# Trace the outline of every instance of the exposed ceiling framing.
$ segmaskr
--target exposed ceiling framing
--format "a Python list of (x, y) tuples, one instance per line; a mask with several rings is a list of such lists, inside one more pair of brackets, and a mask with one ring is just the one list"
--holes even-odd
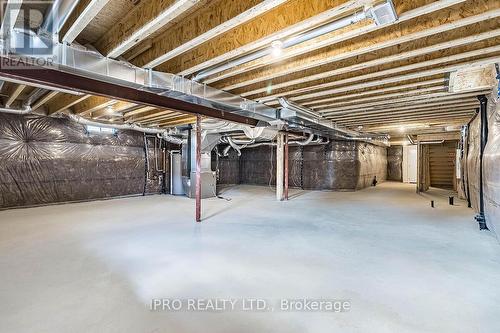
[[(448, 78), (450, 73), (465, 68), (500, 62), (500, 2), (496, 0), (393, 0), (399, 20), (383, 25), (377, 25), (369, 18), (283, 50), (281, 56), (268, 55), (215, 72), (201, 81), (214, 87), (277, 107), (279, 97), (286, 97), (318, 112), (325, 118), (351, 128), (382, 129), (382, 125), (420, 122), (427, 125), (434, 121), (443, 126), (447, 124), (466, 123), (475, 112), (477, 105), (476, 95), (489, 92), (484, 90), (458, 94), (448, 93)], [(268, 47), (274, 41), (286, 39), (311, 29), (363, 10), (375, 2), (370, 0), (329, 0), (321, 1), (299, 0), (247, 0), (243, 1), (221, 0), (136, 1), (122, 0), (81, 0), (71, 14), (60, 32), (60, 39), (65, 42), (86, 45), (111, 58), (127, 59), (135, 65), (186, 76), (192, 76)], [(69, 111), (97, 119), (120, 119), (145, 125), (169, 126), (194, 121), (193, 115), (181, 110), (103, 94), (70, 95), (50, 90), (32, 106), (52, 114)], [(24, 89), (32, 83), (23, 81), (5, 86), (2, 93), (9, 95), (3, 100), (6, 107), (22, 102)], [(3, 19), (2, 26), (9, 23)]]

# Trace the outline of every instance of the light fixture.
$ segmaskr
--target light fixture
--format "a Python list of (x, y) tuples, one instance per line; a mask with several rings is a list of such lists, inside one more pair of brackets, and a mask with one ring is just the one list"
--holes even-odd
[(283, 52), (283, 42), (282, 42), (278, 40), (277, 41), (273, 41), (271, 44), (271, 52), (272, 56), (276, 58), (281, 56)]

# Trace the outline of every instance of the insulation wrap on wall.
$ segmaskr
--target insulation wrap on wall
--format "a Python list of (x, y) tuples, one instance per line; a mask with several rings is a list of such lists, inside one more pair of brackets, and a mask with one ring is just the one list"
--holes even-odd
[(394, 181), (402, 181), (402, 173), (403, 151), (403, 146), (392, 146), (387, 149), (387, 179)]
[(386, 148), (366, 143), (359, 142), (357, 145), (357, 160), (358, 180), (356, 189), (362, 189), (371, 186), (375, 178), (379, 182), (384, 182), (387, 178), (387, 150)]
[[(387, 156), (385, 148), (363, 143), (351, 141), (332, 141), (327, 145), (289, 146), (289, 175), (290, 187), (294, 187), (312, 190), (353, 190), (363, 188), (371, 185), (374, 177), (380, 182), (386, 180), (387, 172)], [(276, 147), (261, 146), (256, 148), (243, 149), (239, 164), (239, 183), (243, 184), (264, 185), (275, 185)], [(219, 162), (221, 185), (229, 178), (233, 182), (235, 170), (229, 170), (229, 166), (233, 167), (237, 164), (233, 160), (235, 156), (231, 155), (229, 157), (221, 158)], [(221, 163), (222, 159), (227, 162)]]
[[(144, 190), (146, 166), (143, 133), (131, 131), (120, 131), (116, 134), (88, 134), (83, 126), (63, 119), (29, 115), (24, 116), (5, 114), (0, 114), (0, 208), (38, 205), (54, 203), (97, 199), (136, 194), (142, 194)], [(163, 177), (154, 172), (153, 149), (149, 148), (151, 180), (146, 182), (146, 193), (159, 193), (162, 188)]]
[(488, 104), (488, 140), (483, 158), (484, 195), (485, 215), (488, 228), (494, 231), (500, 240), (500, 103), (496, 94), (492, 94), (489, 99)]
[(215, 149), (212, 154), (212, 170), (218, 170), (217, 177), (218, 177), (217, 182), (220, 184), (232, 185), (240, 183), (240, 169), (239, 165), (240, 161), (239, 157), (236, 151), (230, 149), (228, 156), (224, 158), (217, 157)]
[(481, 138), (481, 119), (479, 115), (475, 115), (477, 116), (471, 121), (469, 126), (468, 141), (467, 168), (468, 186), (471, 205), (476, 212), (479, 212), (480, 179), (480, 154), (481, 146), (480, 142)]

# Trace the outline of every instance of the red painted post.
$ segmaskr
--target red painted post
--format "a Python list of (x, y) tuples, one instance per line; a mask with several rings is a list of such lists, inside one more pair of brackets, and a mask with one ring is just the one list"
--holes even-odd
[(196, 205), (196, 222), (201, 222), (201, 116), (197, 114), (196, 123), (196, 191), (195, 195)]
[(289, 199), (289, 149), (288, 138), (288, 134), (285, 134), (284, 158), (284, 199), (287, 200)]

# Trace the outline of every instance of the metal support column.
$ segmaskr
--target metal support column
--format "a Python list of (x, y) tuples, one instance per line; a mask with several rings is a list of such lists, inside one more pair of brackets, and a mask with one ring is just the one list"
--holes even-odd
[(288, 200), (289, 198), (289, 143), (288, 145), (289, 138), (288, 134), (285, 134), (284, 158), (284, 200)]
[(284, 134), (280, 132), (277, 136), (277, 142), (276, 165), (276, 198), (279, 202), (283, 200), (283, 189), (284, 163), (283, 165), (284, 159)]
[(421, 178), (422, 166), (421, 164), (422, 160), (422, 147), (419, 141), (417, 144), (417, 175), (416, 188), (416, 192), (418, 195), (421, 191), (421, 187), (422, 177)]
[(196, 205), (196, 222), (201, 222), (201, 116), (197, 114), (196, 121), (196, 190), (195, 197)]
[(483, 174), (483, 160), (484, 152), (486, 147), (488, 136), (487, 99), (486, 95), (479, 95), (478, 99), (480, 103), (481, 130), (480, 141), (480, 153), (479, 157), (480, 159), (479, 176), (480, 180), (479, 189), (479, 213), (475, 217), (475, 218), (479, 225), (480, 230), (489, 230), (486, 224), (486, 220), (484, 212), (484, 197)]

